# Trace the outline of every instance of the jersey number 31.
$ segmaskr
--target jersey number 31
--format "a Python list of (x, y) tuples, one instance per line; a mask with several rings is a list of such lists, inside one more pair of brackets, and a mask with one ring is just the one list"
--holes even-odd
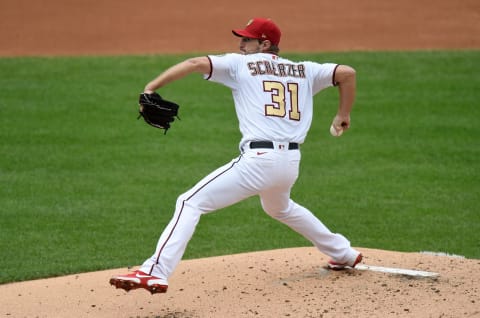
[[(289, 115), (290, 120), (300, 121), (300, 112), (298, 108), (298, 83), (287, 83), (286, 88), (283, 83), (279, 82), (271, 81), (264, 81), (263, 84), (264, 91), (271, 94), (272, 104), (265, 104), (265, 116), (285, 117), (287, 112), (287, 103), (290, 105)], [(289, 98), (288, 103), (287, 100), (287, 92)]]

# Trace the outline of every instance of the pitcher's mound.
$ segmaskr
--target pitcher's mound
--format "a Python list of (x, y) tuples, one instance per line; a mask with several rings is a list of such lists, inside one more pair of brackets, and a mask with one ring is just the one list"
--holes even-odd
[[(422, 253), (405, 253), (359, 248), (364, 255), (362, 270), (329, 271), (325, 267), (328, 258), (312, 247), (304, 247), (224, 256), (182, 261), (169, 282), (170, 286), (167, 293), (152, 295), (144, 290), (135, 290), (128, 293), (109, 285), (109, 276), (128, 272), (126, 268), (11, 284), (1, 285), (0, 316), (7, 317), (126, 317), (170, 318), (177, 317), (366, 317), (480, 317), (480, 261), (450, 256), (439, 256)], [(366, 270), (369, 266), (410, 270), (439, 274), (431, 277)]]

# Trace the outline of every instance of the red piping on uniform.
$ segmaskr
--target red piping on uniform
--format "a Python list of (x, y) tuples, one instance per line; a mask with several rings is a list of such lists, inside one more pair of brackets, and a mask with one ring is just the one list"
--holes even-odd
[(332, 82), (333, 86), (337, 86), (338, 84), (335, 80), (335, 76), (337, 68), (341, 65), (337, 64), (334, 69), (333, 71)]
[(209, 56), (207, 56), (207, 57), (209, 61), (210, 67), (210, 71), (208, 77), (205, 79), (208, 80), (211, 78), (213, 70), (213, 67), (212, 62)]

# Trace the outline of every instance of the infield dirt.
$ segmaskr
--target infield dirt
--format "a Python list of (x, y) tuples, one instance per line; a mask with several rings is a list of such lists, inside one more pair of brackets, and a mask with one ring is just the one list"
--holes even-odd
[[(364, 254), (364, 264), (438, 272), (437, 278), (419, 278), (368, 271), (352, 270), (336, 272), (325, 270), (327, 257), (310, 247), (305, 247), (182, 261), (170, 282), (168, 294), (152, 295), (142, 290), (126, 293), (107, 284), (111, 275), (125, 273), (126, 268), (17, 283), (0, 285), (0, 316), (9, 317), (242, 317), (480, 317), (480, 261), (455, 257), (359, 248)], [(320, 1), (316, 0), (284, 1), (244, 1), (235, 4), (218, 0), (192, 1), (165, 1), (61, 0), (39, 1), (17, 0), (0, 2), (0, 56), (19, 56), (100, 55), (202, 52), (212, 53), (237, 51), (238, 39), (232, 36), (230, 30), (244, 25), (250, 17), (265, 16), (273, 18), (283, 30), (281, 49), (286, 52), (366, 50), (480, 49), (480, 3), (476, 0), (447, 1), (412, 0), (396, 1), (366, 0)]]

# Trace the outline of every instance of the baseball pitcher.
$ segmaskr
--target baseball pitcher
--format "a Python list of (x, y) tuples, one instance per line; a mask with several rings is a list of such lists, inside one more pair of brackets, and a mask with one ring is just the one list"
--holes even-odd
[[(258, 195), (263, 210), (273, 218), (285, 224), (309, 240), (323, 253), (332, 258), (327, 265), (333, 269), (352, 268), (362, 260), (362, 254), (352, 248), (349, 241), (341, 234), (332, 233), (313, 213), (290, 198), (290, 192), (298, 176), (301, 157), (300, 149), (311, 126), (313, 111), (313, 96), (323, 89), (334, 86), (339, 88), (339, 101), (338, 110), (332, 122), (331, 133), (338, 136), (350, 127), (350, 114), (354, 102), (356, 87), (356, 75), (354, 69), (348, 66), (329, 63), (322, 64), (310, 61), (294, 62), (279, 56), (280, 30), (271, 19), (256, 18), (249, 21), (245, 28), (231, 30), (239, 39), (239, 53), (203, 56), (188, 59), (171, 67), (147, 84), (142, 95), (143, 100), (155, 100), (157, 90), (192, 73), (202, 74), (205, 80), (225, 85), (231, 89), (236, 112), (242, 137), (239, 144), (240, 155), (206, 176), (192, 188), (178, 197), (173, 217), (160, 236), (155, 251), (138, 270), (128, 274), (115, 276), (110, 279), (111, 284), (126, 291), (142, 288), (154, 293), (167, 292), (169, 278), (182, 258), (187, 245), (202, 215), (234, 204), (249, 197)], [(162, 125), (168, 129), (171, 119)]]

